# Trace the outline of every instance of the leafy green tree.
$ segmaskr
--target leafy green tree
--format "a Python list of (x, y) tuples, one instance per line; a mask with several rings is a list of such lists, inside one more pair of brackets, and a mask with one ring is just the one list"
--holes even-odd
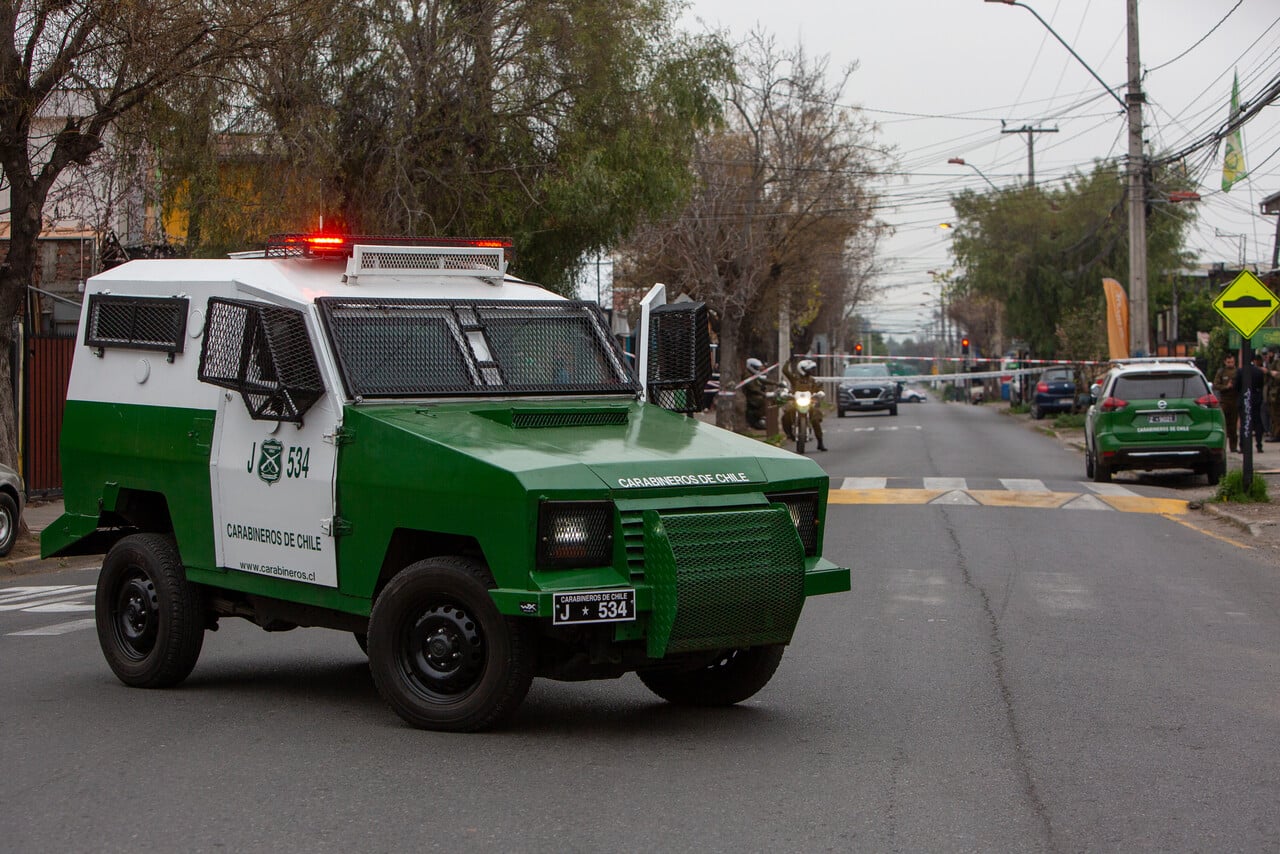
[[(1035, 354), (1052, 357), (1061, 351), (1057, 333), (1067, 314), (1087, 305), (1104, 303), (1101, 281), (1105, 276), (1126, 282), (1128, 266), (1127, 211), (1122, 168), (1111, 161), (1096, 163), (1092, 171), (1075, 175), (1056, 186), (1039, 186), (978, 193), (967, 191), (952, 198), (958, 222), (951, 250), (964, 273), (955, 285), (957, 298), (984, 295), (1003, 304), (1005, 336), (1026, 339)], [(1165, 207), (1159, 216), (1148, 217), (1148, 269), (1150, 282), (1167, 280), (1188, 261), (1183, 248), (1183, 234), (1193, 214), (1185, 208)], [(1154, 182), (1174, 186), (1177, 179), (1170, 175), (1158, 175)]]
[[(12, 319), (24, 303), (27, 286), (36, 282), (38, 246), (47, 201), (67, 170), (88, 165), (102, 149), (108, 132), (154, 95), (183, 80), (213, 77), (232, 63), (247, 63), (288, 29), (286, 25), (309, 4), (301, 0), (12, 0), (0, 4), (0, 166), (10, 194), (10, 230), (7, 260), (0, 268), (0, 388), (11, 388)], [(12, 465), (17, 457), (16, 426), (12, 395), (0, 393), (0, 459)]]
[[(645, 219), (662, 215), (685, 199), (693, 179), (689, 166), (698, 132), (720, 115), (716, 93), (731, 72), (728, 50), (716, 37), (693, 38), (674, 31), (676, 8), (670, 0), (565, 0), (557, 3), (487, 0), (366, 0), (330, 46), (277, 57), (279, 86), (261, 92), (262, 104), (292, 99), (326, 125), (326, 136), (293, 120), (291, 110), (272, 107), (271, 115), (293, 164), (306, 164), (323, 183), (328, 219), (363, 233), (513, 236), (520, 274), (568, 293), (585, 258), (611, 247)], [(333, 63), (334, 52), (351, 55), (351, 64)]]

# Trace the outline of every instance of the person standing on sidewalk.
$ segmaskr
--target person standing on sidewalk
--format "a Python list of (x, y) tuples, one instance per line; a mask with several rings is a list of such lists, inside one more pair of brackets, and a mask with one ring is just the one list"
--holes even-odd
[(1266, 384), (1265, 398), (1267, 406), (1267, 420), (1266, 424), (1268, 433), (1265, 441), (1272, 442), (1280, 441), (1280, 361), (1273, 350), (1268, 352), (1264, 358), (1265, 386)]
[(1235, 353), (1226, 353), (1223, 364), (1213, 379), (1213, 389), (1220, 402), (1223, 412), (1230, 453), (1239, 453), (1238, 435), (1239, 419), (1239, 388), (1236, 383), (1238, 370)]

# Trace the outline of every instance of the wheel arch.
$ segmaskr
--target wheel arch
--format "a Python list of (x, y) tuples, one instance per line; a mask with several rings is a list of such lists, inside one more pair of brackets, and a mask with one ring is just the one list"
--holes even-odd
[(416, 529), (397, 528), (393, 531), (372, 589), (367, 592), (373, 601), (390, 580), (403, 569), (418, 561), (430, 558), (452, 556), (464, 557), (476, 560), (488, 567), (488, 562), (478, 541), (472, 536)]

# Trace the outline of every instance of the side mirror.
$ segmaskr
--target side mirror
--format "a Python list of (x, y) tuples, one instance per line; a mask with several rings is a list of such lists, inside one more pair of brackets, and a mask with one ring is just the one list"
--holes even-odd
[(707, 308), (702, 302), (678, 302), (655, 307), (650, 312), (649, 321), (646, 389), (648, 401), (671, 411), (691, 414), (703, 410), (704, 391), (711, 376), (710, 340)]
[(1089, 395), (1092, 400), (1097, 400), (1101, 392), (1101, 384), (1097, 383), (1093, 383), (1090, 387), (1089, 391)]

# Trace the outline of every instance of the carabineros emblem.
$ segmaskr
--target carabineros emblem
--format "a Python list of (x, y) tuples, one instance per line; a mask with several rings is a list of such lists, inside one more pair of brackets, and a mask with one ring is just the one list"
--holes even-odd
[(283, 446), (281, 442), (275, 439), (268, 439), (263, 441), (257, 465), (257, 473), (260, 479), (269, 484), (273, 484), (280, 479), (282, 470)]

